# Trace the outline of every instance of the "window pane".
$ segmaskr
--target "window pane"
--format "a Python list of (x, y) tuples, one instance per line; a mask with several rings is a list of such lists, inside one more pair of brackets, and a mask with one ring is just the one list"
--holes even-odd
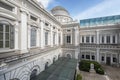
[(86, 37), (86, 42), (89, 43), (89, 37)]
[(31, 30), (31, 47), (34, 46), (36, 46), (36, 30), (37, 29), (33, 28)]
[(6, 25), (6, 32), (9, 32), (9, 25)]
[(9, 33), (6, 33), (5, 37), (6, 35), (6, 40), (9, 40)]
[(9, 47), (9, 41), (6, 41), (5, 47)]
[(0, 24), (0, 32), (3, 32), (3, 26), (4, 25)]
[(3, 48), (3, 41), (0, 41), (0, 48)]
[(3, 33), (0, 33), (0, 40), (3, 40)]

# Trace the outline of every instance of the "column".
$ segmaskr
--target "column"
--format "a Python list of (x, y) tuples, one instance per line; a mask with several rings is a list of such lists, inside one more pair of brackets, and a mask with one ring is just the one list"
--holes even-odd
[[(52, 47), (51, 46), (51, 29), (49, 29), (48, 32), (48, 46)], [(48, 27), (51, 28), (51, 25), (49, 23)]]
[(36, 38), (37, 38), (36, 42), (36, 46), (39, 47), (40, 47), (40, 40), (41, 42), (40, 37), (40, 28), (37, 28), (37, 32), (36, 35), (37, 33)]
[(104, 38), (104, 43), (106, 44), (107, 43), (106, 40), (107, 35), (105, 35)]
[(106, 55), (108, 54), (105, 54), (105, 59), (104, 57), (105, 63), (106, 65)]
[(99, 30), (95, 31), (97, 32), (96, 35), (97, 35), (96, 39), (97, 37), (96, 41), (97, 39), (96, 43), (99, 44)]
[(117, 45), (117, 33), (115, 36), (115, 42)]
[(86, 43), (86, 34), (84, 37), (84, 43)]
[(113, 55), (111, 53), (110, 57), (111, 55), (111, 66), (113, 63)]
[(92, 59), (92, 53), (91, 52), (89, 53), (90, 57), (90, 62)]
[(75, 45), (76, 47), (79, 43), (79, 32), (78, 28), (75, 28)]
[(110, 35), (110, 42), (112, 45), (113, 41), (113, 35)]
[(51, 43), (51, 47), (53, 47), (53, 28), (51, 24), (50, 27), (50, 32), (51, 40), (50, 38)]
[(27, 30), (27, 12), (23, 9), (21, 9), (21, 25), (20, 30), (20, 34), (19, 38), (20, 36), (20, 41), (19, 46), (20, 44), (19, 48), (20, 46), (20, 53), (27, 53), (28, 52), (27, 47), (27, 42), (28, 44), (27, 39), (28, 41), (27, 37), (28, 39)]
[(96, 36), (92, 36), (94, 37), (94, 42), (96, 45)]
[(44, 21), (42, 20), (40, 21), (41, 29), (41, 39), (40, 37), (41, 46), (40, 46), (42, 50), (44, 47), (44, 29), (43, 31), (44, 25)]
[(61, 30), (61, 45), (63, 45), (63, 32)]
[(57, 28), (56, 35), (56, 45), (58, 46), (59, 45), (58, 40), (58, 30)]
[(97, 62), (99, 62), (99, 57), (100, 55), (99, 54), (100, 50), (101, 49), (97, 48)]
[(15, 39), (14, 46), (15, 44), (15, 49), (18, 49), (18, 39), (19, 41), (18, 36), (18, 26), (19, 28), (18, 23), (17, 21), (15, 24)]
[(29, 24), (28, 25), (28, 48), (32, 47), (30, 46), (31, 42), (30, 44), (31, 40), (30, 42), (31, 36), (30, 37), (31, 33), (31, 28)]
[(91, 38), (92, 36), (90, 34), (89, 39), (89, 43), (91, 43)]

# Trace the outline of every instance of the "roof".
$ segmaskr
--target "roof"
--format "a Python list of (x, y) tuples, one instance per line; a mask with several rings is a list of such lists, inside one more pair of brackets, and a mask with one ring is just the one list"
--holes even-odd
[(50, 11), (59, 10), (63, 10), (68, 12), (66, 9), (61, 6), (57, 6), (55, 7)]
[(77, 60), (76, 59), (72, 59), (62, 58), (60, 59), (53, 64), (46, 70), (42, 72), (38, 75), (37, 80), (73, 80), (74, 78), (75, 71), (77, 63)]
[(85, 27), (98, 26), (104, 25), (115, 24), (120, 24), (120, 15), (116, 15), (114, 16), (109, 16), (103, 17), (93, 18), (80, 20), (80, 25), (81, 27)]
[(60, 6), (58, 6), (54, 7), (51, 11), (51, 13), (54, 15), (59, 15), (57, 16), (61, 15), (70, 17), (69, 12), (64, 8)]

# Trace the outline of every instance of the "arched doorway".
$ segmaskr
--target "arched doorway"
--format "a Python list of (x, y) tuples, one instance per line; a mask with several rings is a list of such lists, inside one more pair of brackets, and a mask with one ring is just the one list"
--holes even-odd
[(55, 63), (56, 62), (56, 58), (54, 57), (53, 59), (53, 63)]
[(50, 63), (46, 62), (45, 65), (45, 70), (49, 67), (48, 64)]
[(58, 56), (58, 59), (60, 59), (60, 53)]
[(9, 79), (12, 80), (21, 80), (17, 78), (13, 78), (15, 79)]
[(71, 55), (69, 54), (67, 54), (67, 58), (70, 59), (71, 59)]
[(35, 80), (37, 76), (37, 69), (35, 69), (31, 72), (30, 79), (31, 80)]

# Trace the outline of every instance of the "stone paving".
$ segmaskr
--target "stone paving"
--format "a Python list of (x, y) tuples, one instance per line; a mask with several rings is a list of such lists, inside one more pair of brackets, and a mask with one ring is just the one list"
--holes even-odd
[(111, 80), (120, 80), (120, 68), (108, 66), (104, 65), (103, 68), (105, 69), (106, 73), (109, 77)]
[(100, 74), (86, 72), (80, 71), (80, 72), (82, 75), (82, 80), (109, 80), (105, 78), (107, 77), (104, 75), (98, 75)]

